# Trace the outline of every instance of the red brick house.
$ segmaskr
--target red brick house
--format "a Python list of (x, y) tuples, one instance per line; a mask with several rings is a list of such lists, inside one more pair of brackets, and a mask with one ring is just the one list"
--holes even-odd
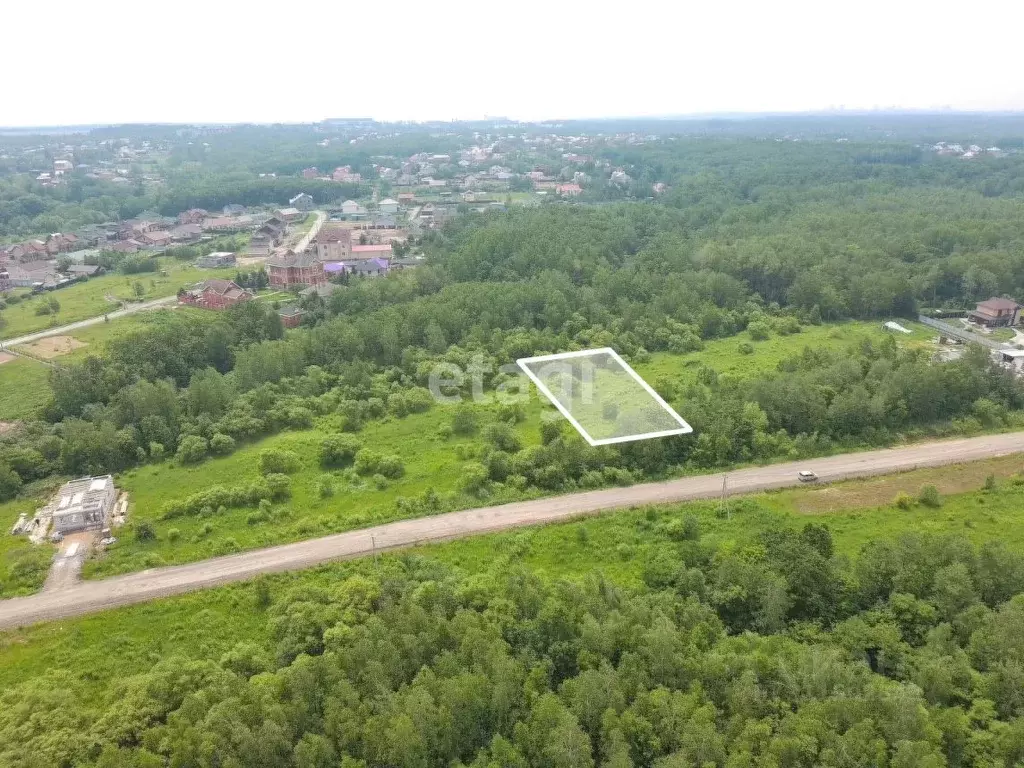
[(208, 309), (222, 310), (253, 298), (253, 294), (242, 288), (232, 281), (223, 279), (209, 279), (194, 286), (190, 289), (180, 291), (178, 295), (179, 302)]
[(282, 321), (282, 325), (286, 328), (295, 328), (301, 324), (302, 316), (306, 313), (300, 308), (292, 304), (287, 306), (282, 306), (277, 312)]
[(295, 286), (306, 286), (319, 285), (327, 282), (327, 277), (322, 264), (313, 253), (307, 252), (296, 254), (289, 250), (282, 255), (270, 258), (266, 263), (269, 274), (270, 285), (275, 287), (288, 288)]

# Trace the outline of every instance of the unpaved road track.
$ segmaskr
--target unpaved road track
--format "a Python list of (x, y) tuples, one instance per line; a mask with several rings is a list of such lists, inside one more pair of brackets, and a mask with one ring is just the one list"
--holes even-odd
[(10, 347), (30, 343), (40, 339), (56, 335), (65, 335), (72, 331), (103, 323), (107, 319), (113, 319), (166, 306), (177, 303), (177, 295), (173, 295), (139, 303), (129, 304), (122, 309), (111, 311), (105, 314), (57, 327), (51, 328), (12, 339), (0, 339), (0, 347)]
[[(385, 550), (571, 518), (607, 510), (716, 497), (722, 493), (723, 473), (624, 487), (468, 510), (391, 523), (370, 528), (183, 565), (162, 568), (91, 582), (85, 582), (57, 591), (0, 601), (0, 630), (47, 620), (75, 616), (251, 578), (259, 574), (296, 570), (331, 561), (358, 557)], [(726, 492), (731, 495), (796, 485), (798, 470), (812, 469), (823, 482), (897, 472), (922, 467), (943, 465), (1024, 452), (1024, 432), (1006, 434), (917, 444), (911, 446), (736, 470), (728, 474)]]

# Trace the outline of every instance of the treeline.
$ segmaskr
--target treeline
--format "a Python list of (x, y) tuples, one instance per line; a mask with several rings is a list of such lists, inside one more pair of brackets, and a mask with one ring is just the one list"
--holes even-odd
[[(790, 314), (770, 315), (756, 305), (706, 314), (701, 324), (636, 325), (633, 329), (592, 325), (578, 312), (555, 315), (532, 282), (509, 287), (487, 284), (450, 285), (437, 294), (333, 319), (284, 337), (276, 314), (255, 301), (209, 317), (166, 316), (162, 322), (111, 342), (107, 357), (56, 369), (51, 380), (54, 397), (45, 414), (53, 426), (39, 424), (0, 445), (0, 467), (8, 467), (7, 497), (25, 482), (53, 472), (77, 473), (113, 471), (174, 455), (184, 464), (232, 451), (237, 444), (285, 429), (305, 429), (328, 415), (343, 431), (358, 432), (370, 420), (419, 412), (431, 407), (430, 375), (441, 362), (467, 369), (479, 364), (487, 393), (508, 381), (500, 368), (523, 356), (558, 349), (612, 345), (635, 362), (643, 362), (651, 349), (684, 352), (701, 349), (705, 336), (746, 328), (750, 339), (800, 332), (801, 326)], [(462, 430), (453, 414), (453, 430), (484, 436), (483, 449), (461, 487), (473, 496), (538, 490), (570, 490), (662, 476), (682, 468), (705, 469), (741, 462), (816, 455), (863, 444), (884, 445), (913, 430), (941, 430), (964, 434), (1016, 424), (1024, 399), (1024, 386), (980, 349), (969, 350), (958, 360), (934, 364), (923, 351), (900, 350), (891, 337), (880, 344), (865, 340), (847, 349), (811, 349), (779, 363), (776, 370), (736, 381), (703, 364), (687, 377), (661, 376), (652, 383), (697, 430), (697, 438), (593, 449), (565, 430), (545, 424), (541, 445), (524, 449), (506, 428), (525, 418), (523, 410), (497, 403), (486, 423)], [(512, 326), (535, 312), (560, 329)], [(405, 279), (405, 290), (415, 293), (428, 275)], [(462, 396), (471, 398), (472, 380), (462, 383)]]
[(773, 526), (735, 548), (710, 547), (702, 538), (699, 518), (651, 514), (636, 520), (650, 540), (640, 588), (625, 588), (597, 572), (580, 582), (546, 583), (515, 562), (521, 550), (511, 546), (485, 573), (469, 575), (422, 557), (386, 558), (341, 580), (309, 579), (273, 597), (267, 588), (255, 589), (270, 635), (240, 642), (218, 658), (174, 656), (160, 659), (151, 670), (118, 680), (96, 696), (86, 676), (55, 672), (20, 683), (0, 694), (0, 761), (17, 768), (46, 765), (119, 766), (151, 765), (385, 768), (467, 767), (630, 768), (809, 766), (1012, 766), (1024, 761), (1024, 701), (1021, 697), (1024, 559), (996, 541), (976, 548), (963, 538), (914, 534), (871, 542), (852, 562), (836, 553), (828, 527), (809, 523), (800, 530)]
[(70, 232), (85, 225), (134, 218), (144, 211), (154, 211), (172, 217), (189, 208), (201, 208), (216, 212), (228, 204), (284, 206), (289, 199), (302, 192), (312, 195), (319, 205), (364, 195), (367, 191), (356, 184), (345, 184), (292, 177), (265, 177), (243, 172), (202, 174), (174, 172), (169, 174), (165, 184), (155, 187), (145, 185), (140, 181), (132, 185), (117, 185), (75, 174), (61, 187), (45, 188), (24, 178), (0, 178), (0, 241), (51, 232)]

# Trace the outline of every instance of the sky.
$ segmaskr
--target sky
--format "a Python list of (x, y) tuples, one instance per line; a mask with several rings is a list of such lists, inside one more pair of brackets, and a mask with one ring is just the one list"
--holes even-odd
[(39, 2), (8, 0), (3, 13), (4, 36), (4, 63), (0, 69), (0, 127), (138, 122), (309, 122), (331, 117), (370, 117), (380, 120), (452, 120), (500, 116), (524, 120), (749, 112), (788, 112), (876, 108), (984, 110), (1024, 110), (1024, 78), (1020, 74), (1020, 37), (1024, 3), (1014, 0), (946, 3), (942, 0), (862, 0), (854, 3), (748, 0), (633, 0), (625, 3), (518, 0), (514, 3), (406, 0), (304, 0), (292, 3), (180, 0), (170, 3), (107, 0)]

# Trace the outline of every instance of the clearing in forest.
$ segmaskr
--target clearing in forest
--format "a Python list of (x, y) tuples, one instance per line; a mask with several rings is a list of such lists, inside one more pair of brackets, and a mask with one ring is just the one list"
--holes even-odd
[(592, 446), (610, 444), (690, 433), (692, 429), (613, 349), (605, 348), (519, 359), (517, 363), (542, 392)]

